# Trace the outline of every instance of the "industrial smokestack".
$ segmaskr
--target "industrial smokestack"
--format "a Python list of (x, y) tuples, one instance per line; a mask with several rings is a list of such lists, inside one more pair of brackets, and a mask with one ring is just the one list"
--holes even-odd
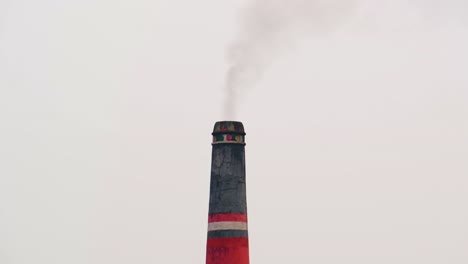
[(215, 124), (213, 136), (210, 192), (207, 247), (207, 251), (206, 264), (249, 264), (248, 230), (247, 225), (247, 215), (245, 167), (245, 133), (243, 124), (240, 122), (223, 121)]

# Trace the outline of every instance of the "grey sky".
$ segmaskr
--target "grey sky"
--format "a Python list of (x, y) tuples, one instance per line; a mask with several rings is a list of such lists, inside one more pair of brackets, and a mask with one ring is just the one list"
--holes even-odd
[[(239, 11), (248, 1), (183, 0), (161, 1), (58, 1), (2, 0), (0, 4), (0, 264), (203, 263), (205, 256), (212, 126), (222, 115), (224, 77), (227, 69), (225, 54), (239, 30)], [(265, 71), (260, 81), (245, 94), (237, 115), (247, 130), (247, 169), (251, 263), (258, 263), (463, 264), (468, 263), (468, 161), (468, 30), (466, 1), (441, 1), (365, 0), (358, 3), (347, 21), (332, 31), (302, 34), (286, 45)]]

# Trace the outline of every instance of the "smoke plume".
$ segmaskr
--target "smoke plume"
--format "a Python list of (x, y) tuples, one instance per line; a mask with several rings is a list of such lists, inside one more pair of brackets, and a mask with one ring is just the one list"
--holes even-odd
[(353, 6), (354, 0), (252, 0), (242, 13), (238, 35), (229, 48), (227, 57), (228, 65), (225, 87), (225, 93), (224, 114), (225, 118), (234, 119), (236, 115), (237, 109), (245, 91), (254, 86), (260, 79), (265, 70), (275, 59), (285, 46), (291, 45), (297, 37), (309, 32), (327, 32), (348, 17)]
[(454, 24), (461, 23), (466, 27), (467, 21), (465, 13), (468, 8), (466, 0), (383, 0), (379, 1), (369, 0), (249, 0), (247, 6), (242, 10), (237, 37), (231, 44), (227, 52), (228, 70), (226, 75), (225, 88), (224, 117), (232, 119), (236, 117), (237, 111), (246, 91), (253, 87), (261, 78), (264, 72), (285, 48), (293, 45), (297, 38), (307, 34), (321, 34), (330, 32), (338, 26), (342, 25), (356, 17), (363, 23), (356, 26), (370, 26), (379, 30), (391, 30), (398, 27), (403, 28), (413, 27), (419, 23), (421, 27), (440, 27), (450, 23)]

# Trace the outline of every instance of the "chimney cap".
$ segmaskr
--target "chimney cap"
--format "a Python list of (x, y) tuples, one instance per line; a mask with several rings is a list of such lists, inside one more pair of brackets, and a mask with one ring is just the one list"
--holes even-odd
[(214, 135), (225, 134), (233, 134), (244, 135), (246, 134), (242, 122), (236, 121), (220, 121), (215, 123), (214, 129), (212, 134)]

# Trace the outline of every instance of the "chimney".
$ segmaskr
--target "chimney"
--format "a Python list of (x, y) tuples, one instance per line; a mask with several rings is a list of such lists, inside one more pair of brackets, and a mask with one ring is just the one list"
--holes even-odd
[(245, 152), (245, 132), (242, 122), (222, 121), (215, 124), (213, 135), (210, 191), (207, 248), (206, 264), (249, 264), (249, 259), (248, 232), (247, 223), (246, 185)]

